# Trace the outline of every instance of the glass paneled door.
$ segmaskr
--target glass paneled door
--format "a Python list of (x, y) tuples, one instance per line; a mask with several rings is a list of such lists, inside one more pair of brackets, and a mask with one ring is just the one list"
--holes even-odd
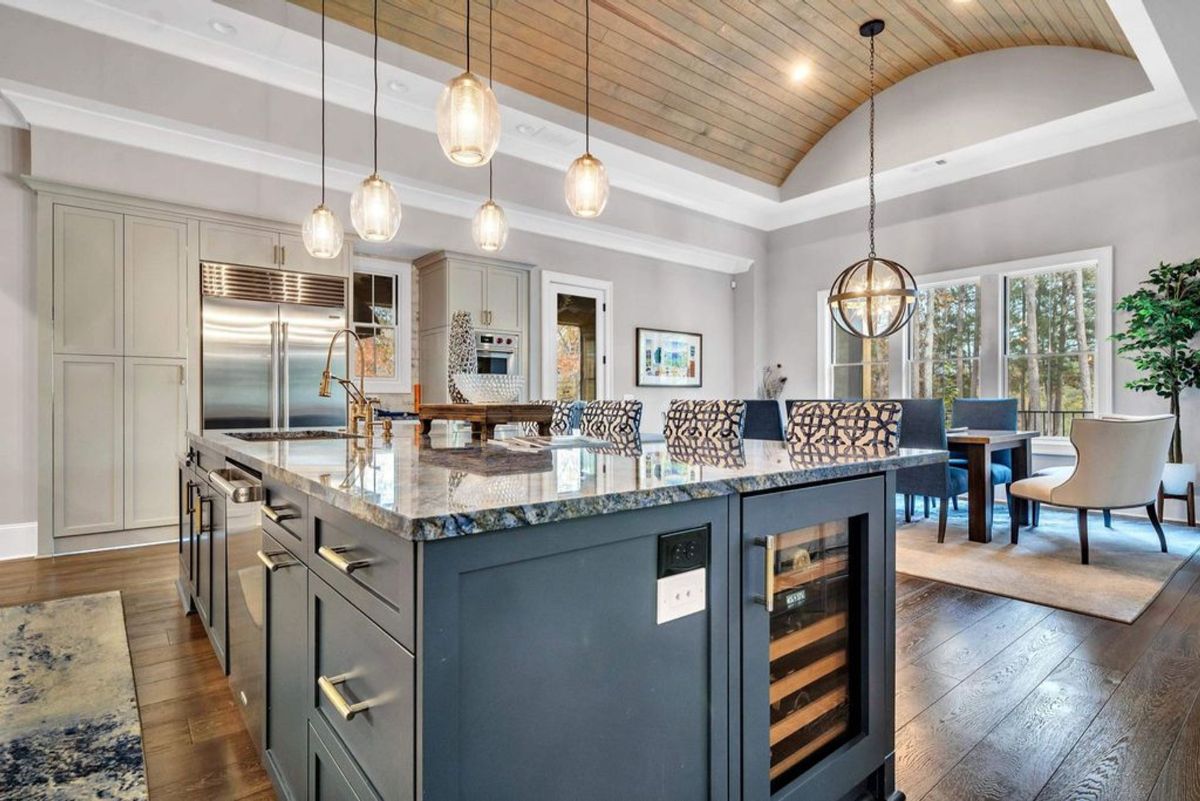
[(886, 497), (883, 478), (869, 478), (748, 497), (743, 502), (743, 754), (743, 793), (746, 800), (840, 797), (877, 768), (890, 749), (889, 654), (886, 631), (884, 506)]
[(607, 361), (610, 334), (608, 322), (610, 288), (607, 283), (563, 274), (550, 274), (553, 278), (543, 281), (542, 303), (544, 308), (542, 327), (542, 363), (541, 396), (546, 399), (569, 401), (590, 401), (608, 398), (610, 376)]

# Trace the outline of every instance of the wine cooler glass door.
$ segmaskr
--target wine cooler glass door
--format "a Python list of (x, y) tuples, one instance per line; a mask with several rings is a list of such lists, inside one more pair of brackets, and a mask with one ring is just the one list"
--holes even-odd
[(877, 663), (884, 660), (884, 492), (883, 479), (870, 478), (746, 498), (743, 509), (744, 561), (743, 654), (743, 777), (745, 799), (838, 798), (878, 764), (879, 737), (873, 737), (884, 725), (873, 712), (891, 706), (877, 703), (885, 678)]

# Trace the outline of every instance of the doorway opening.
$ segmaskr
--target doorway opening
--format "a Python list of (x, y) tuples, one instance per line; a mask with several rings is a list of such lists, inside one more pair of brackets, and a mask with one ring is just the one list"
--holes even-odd
[(610, 305), (611, 283), (562, 274), (544, 272), (542, 290), (542, 397), (546, 399), (592, 401), (606, 398), (611, 384), (611, 367), (607, 344), (611, 342)]

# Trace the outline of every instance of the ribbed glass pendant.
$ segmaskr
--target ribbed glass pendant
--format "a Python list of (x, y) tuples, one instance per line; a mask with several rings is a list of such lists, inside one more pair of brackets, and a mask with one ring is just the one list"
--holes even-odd
[(488, 252), (496, 252), (502, 249), (507, 241), (508, 233), (508, 225), (505, 213), (501, 207), (489, 198), (477, 211), (474, 217), (472, 228), (472, 236), (477, 247)]
[(316, 207), (305, 220), (302, 226), (302, 239), (308, 253), (315, 258), (330, 259), (336, 258), (340, 253), (344, 239), (343, 226), (331, 210), (323, 204)]
[(397, 195), (391, 184), (377, 174), (372, 174), (357, 187), (351, 198), (351, 218), (355, 229), (361, 238), (368, 241), (391, 241), (398, 231), (402, 215), (402, 209)]
[(607, 173), (603, 163), (589, 153), (585, 153), (573, 162), (567, 172), (565, 182), (565, 192), (567, 205), (572, 214), (578, 217), (590, 218), (599, 216), (603, 211), (608, 200), (609, 188)]
[(437, 131), (439, 142), (445, 155), (454, 163), (462, 166), (475, 167), (487, 164), (497, 149), (501, 132), (499, 108), (493, 91), (471, 72), (464, 72), (448, 83), (441, 94), (437, 108)]

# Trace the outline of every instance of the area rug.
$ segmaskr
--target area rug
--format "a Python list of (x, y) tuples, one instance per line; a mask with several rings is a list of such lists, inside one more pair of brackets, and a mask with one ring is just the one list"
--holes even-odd
[(0, 609), (0, 656), (5, 668), (0, 693), (0, 799), (31, 801), (66, 801), (70, 799), (112, 799), (116, 801), (142, 801), (147, 795), (140, 726), (120, 593), (111, 592)]
[(897, 523), (897, 572), (1126, 623), (1133, 622), (1154, 600), (1174, 574), (1200, 546), (1200, 529), (1165, 523), (1169, 554), (1161, 553), (1156, 534), (1147, 519), (1113, 515), (1113, 529), (1104, 528), (1100, 512), (1089, 515), (1090, 565), (1081, 565), (1075, 512), (1043, 506), (1038, 528), (1021, 528), (1018, 545), (1011, 546), (1008, 515), (1002, 503), (995, 506), (992, 543), (982, 544), (968, 540), (966, 504), (961, 502), (959, 511), (950, 510), (945, 543), (938, 544), (936, 510), (929, 518)]

